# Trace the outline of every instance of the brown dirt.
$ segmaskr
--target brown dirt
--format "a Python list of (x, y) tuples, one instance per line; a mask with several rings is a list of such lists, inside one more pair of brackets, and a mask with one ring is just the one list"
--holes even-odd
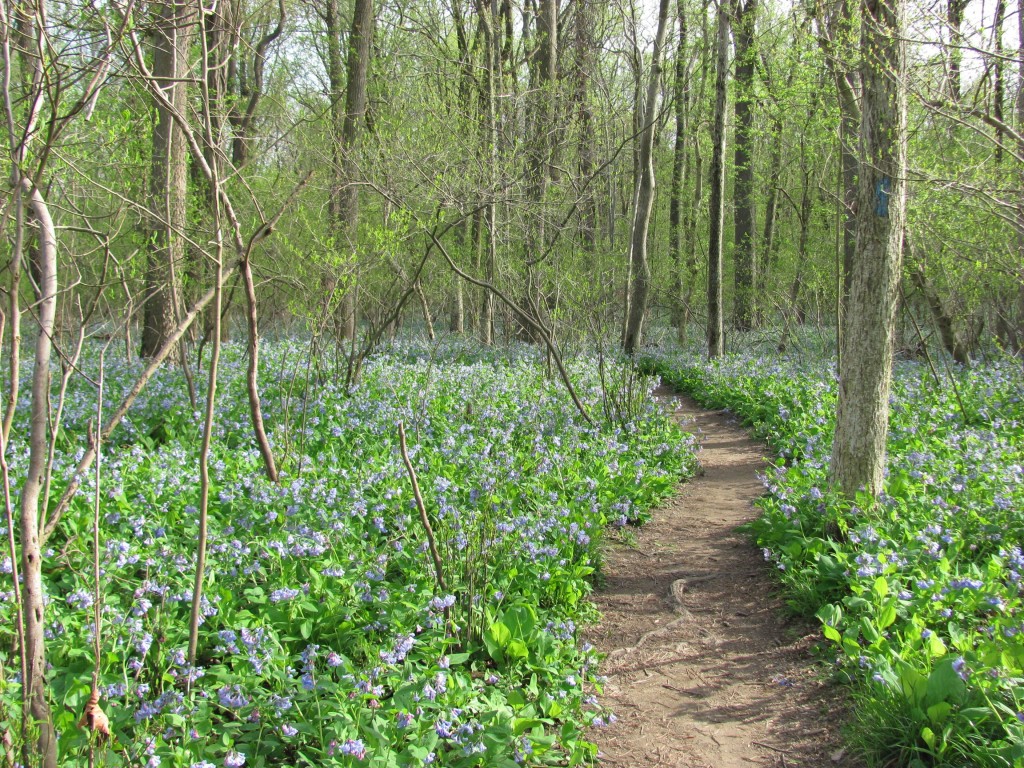
[(637, 532), (635, 542), (606, 546), (605, 584), (594, 597), (604, 619), (587, 636), (606, 655), (602, 671), (607, 677), (602, 703), (617, 713), (617, 723), (593, 732), (602, 766), (621, 768), (660, 766), (727, 768), (754, 766), (852, 768), (856, 763), (843, 746), (838, 732), (846, 713), (842, 688), (825, 681), (810, 651), (821, 636), (818, 626), (787, 615), (760, 552), (736, 527), (757, 514), (751, 503), (764, 491), (756, 475), (765, 467), (762, 450), (727, 414), (704, 411), (684, 397), (676, 402), (680, 420), (701, 437), (703, 474), (681, 487), (679, 495), (655, 512), (653, 520)]

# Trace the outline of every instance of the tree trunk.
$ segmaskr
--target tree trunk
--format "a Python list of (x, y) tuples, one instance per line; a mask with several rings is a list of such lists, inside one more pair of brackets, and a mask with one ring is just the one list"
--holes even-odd
[(555, 93), (557, 78), (558, 23), (558, 0), (538, 0), (539, 7), (536, 19), (536, 31), (530, 76), (531, 96), (528, 107), (527, 125), (528, 177), (528, 200), (532, 209), (527, 222), (524, 240), (524, 290), (522, 308), (531, 314), (532, 323), (513, 318), (517, 324), (516, 335), (522, 340), (538, 343), (542, 340), (535, 329), (540, 320), (544, 300), (542, 279), (534, 263), (546, 249), (545, 208), (551, 174), (551, 162), (553, 138), (556, 132), (555, 117)]
[(449, 320), (449, 331), (460, 335), (465, 332), (464, 316), (464, 297), (462, 281), (457, 277), (453, 276), (452, 293)]
[(949, 42), (947, 54), (948, 61), (947, 65), (948, 69), (949, 95), (954, 104), (958, 104), (961, 98), (962, 86), (961, 82), (962, 38), (962, 27), (964, 15), (969, 0), (947, 0), (947, 20), (949, 28)]
[(840, 348), (845, 325), (845, 315), (855, 254), (857, 221), (855, 204), (858, 188), (857, 176), (858, 160), (854, 139), (858, 134), (861, 112), (858, 102), (858, 85), (856, 73), (846, 68), (844, 62), (850, 59), (841, 48), (850, 44), (854, 25), (849, 0), (836, 0), (831, 17), (826, 18), (824, 4), (818, 5), (819, 44), (825, 56), (826, 63), (836, 85), (840, 115), (839, 137), (844, 191), (843, 200), (842, 277), (837, 316), (838, 326), (838, 343)]
[(649, 80), (646, 94), (639, 154), (641, 176), (638, 185), (630, 249), (630, 270), (632, 275), (629, 310), (623, 340), (623, 347), (626, 354), (633, 355), (642, 343), (643, 325), (648, 303), (651, 273), (647, 257), (647, 241), (650, 218), (654, 200), (655, 180), (653, 157), (653, 148), (662, 66), (662, 54), (668, 26), (669, 0), (660, 0), (657, 32), (654, 43)]
[(905, 217), (907, 130), (905, 78), (906, 72), (906, 47), (904, 39), (905, 0), (865, 0), (861, 41), (863, 86), (859, 156), (859, 178), (857, 202), (857, 246), (841, 350), (837, 418), (830, 470), (830, 484), (851, 499), (860, 488), (875, 496), (883, 489), (893, 349), (893, 331), (900, 276)]
[(757, 260), (755, 234), (755, 204), (753, 147), (756, 139), (752, 108), (755, 97), (753, 91), (754, 67), (756, 54), (755, 35), (758, 0), (738, 0), (735, 32), (736, 54), (735, 150), (734, 157), (735, 176), (734, 243), (734, 327), (738, 330), (748, 330), (753, 327), (756, 315)]
[(41, 298), (37, 306), (39, 326), (33, 368), (29, 441), (29, 464), (21, 495), (21, 513), (20, 528), (22, 555), (22, 609), (28, 679), (23, 684), (26, 721), (32, 720), (39, 732), (34, 754), (32, 745), (26, 744), (25, 765), (40, 764), (28, 758), (33, 754), (39, 758), (43, 768), (55, 768), (57, 761), (57, 738), (46, 696), (45, 621), (45, 606), (42, 581), (42, 555), (39, 525), (41, 493), (49, 470), (50, 364), (57, 298), (57, 264), (55, 228), (47, 206), (39, 190), (27, 179), (22, 182), (23, 192), (29, 199), (39, 230), (38, 264), (40, 272), (38, 285)]
[(1001, 164), (1003, 156), (1005, 87), (1003, 41), (1003, 26), (1006, 13), (1006, 0), (996, 0), (993, 22), (993, 53), (991, 65), (993, 69), (992, 113), (995, 120), (995, 160), (997, 167)]
[[(333, 135), (332, 157), (334, 174), (330, 193), (329, 212), (337, 243), (349, 259), (349, 274), (354, 275), (356, 270), (358, 213), (358, 189), (354, 182), (358, 174), (357, 153), (362, 134), (366, 108), (369, 65), (374, 22), (373, 0), (355, 0), (351, 27), (349, 33), (346, 70), (342, 71), (341, 18), (338, 0), (328, 0), (325, 16), (328, 54), (327, 69), (332, 101), (331, 112)], [(342, 289), (339, 311), (339, 336), (344, 339), (353, 339), (356, 327), (355, 280), (349, 279)], [(340, 101), (344, 81), (344, 106)]]
[[(502, 71), (502, 53), (499, 30), (500, 21), (498, 0), (490, 0), (489, 5), (481, 7), (481, 17), (483, 24), (487, 60), (486, 73), (486, 111), (485, 124), (487, 140), (488, 200), (485, 210), (484, 233), (486, 237), (486, 247), (480, 242), (481, 264), (485, 284), (492, 285), (496, 271), (497, 255), (497, 230), (498, 220), (496, 199), (499, 168), (498, 101), (497, 91)], [(483, 286), (481, 296), (481, 305), (479, 334), (482, 343), (488, 345), (493, 342), (495, 301), (492, 292)]]
[(579, 204), (579, 225), (581, 244), (588, 254), (596, 250), (598, 218), (595, 184), (590, 181), (597, 164), (595, 158), (596, 153), (593, 111), (589, 103), (590, 79), (597, 66), (597, 44), (594, 33), (595, 18), (593, 13), (595, 0), (577, 0), (573, 21), (573, 47), (574, 59), (572, 73), (573, 97), (578, 135), (578, 166), (580, 181), (588, 185), (582, 193), (582, 198)]
[(728, 79), (729, 17), (728, 0), (719, 0), (717, 23), (717, 39), (715, 101), (712, 135), (712, 141), (708, 280), (708, 310), (707, 341), (709, 358), (715, 358), (724, 354), (724, 322), (722, 281), (723, 263), (723, 252), (725, 166), (724, 162), (726, 138), (725, 123)]
[(921, 292), (927, 304), (938, 331), (944, 348), (958, 364), (965, 365), (969, 364), (969, 355), (966, 346), (955, 329), (953, 319), (946, 310), (941, 298), (927, 277), (922, 264), (915, 264), (910, 270), (911, 279)]
[(801, 138), (801, 153), (802, 175), (801, 198), (798, 214), (799, 222), (799, 229), (796, 270), (790, 293), (790, 301), (791, 315), (797, 325), (801, 325), (805, 322), (806, 314), (801, 303), (801, 293), (803, 286), (803, 275), (807, 261), (807, 255), (810, 230), (812, 205), (811, 190), (811, 177), (812, 171), (806, 153), (805, 142)]
[(188, 150), (185, 136), (173, 116), (174, 112), (184, 115), (187, 109), (186, 79), (192, 30), (193, 9), (188, 0), (168, 0), (159, 6), (159, 15), (154, 28), (153, 76), (168, 96), (169, 106), (157, 101), (157, 122), (153, 131), (149, 203), (150, 225), (141, 355), (146, 358), (153, 357), (176, 326), (180, 312), (180, 270), (185, 263), (186, 251), (183, 234), (187, 219), (187, 167)]
[(669, 248), (673, 271), (670, 303), (673, 323), (677, 331), (677, 337), (682, 345), (686, 339), (687, 312), (684, 303), (683, 266), (683, 231), (682, 223), (683, 191), (686, 181), (685, 173), (689, 163), (687, 143), (690, 139), (688, 121), (688, 83), (687, 42), (688, 33), (685, 0), (677, 0), (677, 13), (678, 35), (673, 85), (673, 96), (675, 111), (675, 137), (670, 195), (669, 224)]

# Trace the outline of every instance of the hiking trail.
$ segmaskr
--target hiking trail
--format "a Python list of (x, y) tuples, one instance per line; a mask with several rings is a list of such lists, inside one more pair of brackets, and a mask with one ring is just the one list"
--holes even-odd
[(825, 680), (810, 651), (821, 635), (816, 623), (788, 616), (763, 556), (737, 527), (757, 515), (752, 502), (764, 492), (757, 475), (767, 468), (761, 447), (727, 413), (706, 411), (684, 396), (666, 399), (684, 426), (699, 436), (702, 472), (681, 487), (679, 494), (654, 511), (653, 520), (635, 532), (635, 542), (606, 544), (603, 585), (592, 597), (604, 617), (586, 636), (606, 657), (600, 669), (607, 679), (601, 701), (617, 715), (616, 723), (590, 732), (600, 751), (600, 764), (609, 768), (677, 767), (682, 768), (747, 768), (751, 766), (853, 768), (858, 764), (841, 742), (839, 729), (847, 716), (844, 689)]

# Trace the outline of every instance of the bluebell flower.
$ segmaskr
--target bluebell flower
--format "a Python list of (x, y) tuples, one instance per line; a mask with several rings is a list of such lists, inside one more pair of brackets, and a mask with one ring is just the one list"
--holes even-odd
[(356, 739), (349, 739), (340, 748), (341, 754), (351, 756), (362, 761), (366, 756), (366, 749), (362, 740)]
[[(92, 593), (83, 589), (79, 589), (71, 593), (66, 599), (69, 606), (75, 607), (83, 610), (92, 606), (94, 601)], [(7, 558), (6, 563), (9, 567), (10, 558)], [(10, 573), (10, 569), (3, 572)]]
[(240, 685), (235, 685), (229, 686), (225, 685), (218, 689), (218, 697), (222, 706), (232, 709), (237, 709), (248, 705), (249, 701), (242, 691)]
[(277, 603), (287, 601), (293, 599), (301, 594), (301, 590), (289, 588), (279, 588), (272, 592), (269, 598), (271, 603)]
[(952, 663), (952, 668), (962, 680), (966, 681), (968, 678), (968, 672), (965, 660), (963, 656), (958, 656)]

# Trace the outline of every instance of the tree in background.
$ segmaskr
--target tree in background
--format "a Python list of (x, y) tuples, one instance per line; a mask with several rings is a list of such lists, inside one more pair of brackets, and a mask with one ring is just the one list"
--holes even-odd
[(141, 355), (149, 359), (156, 354), (177, 324), (181, 311), (182, 272), (185, 267), (185, 233), (188, 203), (188, 150), (184, 133), (174, 114), (184, 116), (187, 111), (187, 85), (196, 10), (191, 0), (166, 0), (154, 8), (152, 75), (167, 97), (166, 102), (158, 101), (154, 105), (156, 120), (152, 134), (152, 161), (149, 188), (149, 216), (145, 297)]
[(724, 352), (723, 247), (725, 219), (725, 200), (726, 106), (727, 102), (730, 16), (729, 0), (718, 0), (717, 21), (716, 66), (714, 117), (712, 132), (712, 152), (711, 163), (707, 298), (708, 315), (706, 340), (709, 358), (720, 357)]
[(733, 324), (736, 329), (742, 331), (750, 330), (755, 324), (758, 268), (756, 241), (755, 173), (753, 152), (755, 137), (753, 107), (755, 102), (754, 79), (757, 52), (755, 31), (760, 0), (736, 0), (734, 30), (736, 50), (735, 78), (736, 88), (735, 108), (734, 193), (734, 301)]

